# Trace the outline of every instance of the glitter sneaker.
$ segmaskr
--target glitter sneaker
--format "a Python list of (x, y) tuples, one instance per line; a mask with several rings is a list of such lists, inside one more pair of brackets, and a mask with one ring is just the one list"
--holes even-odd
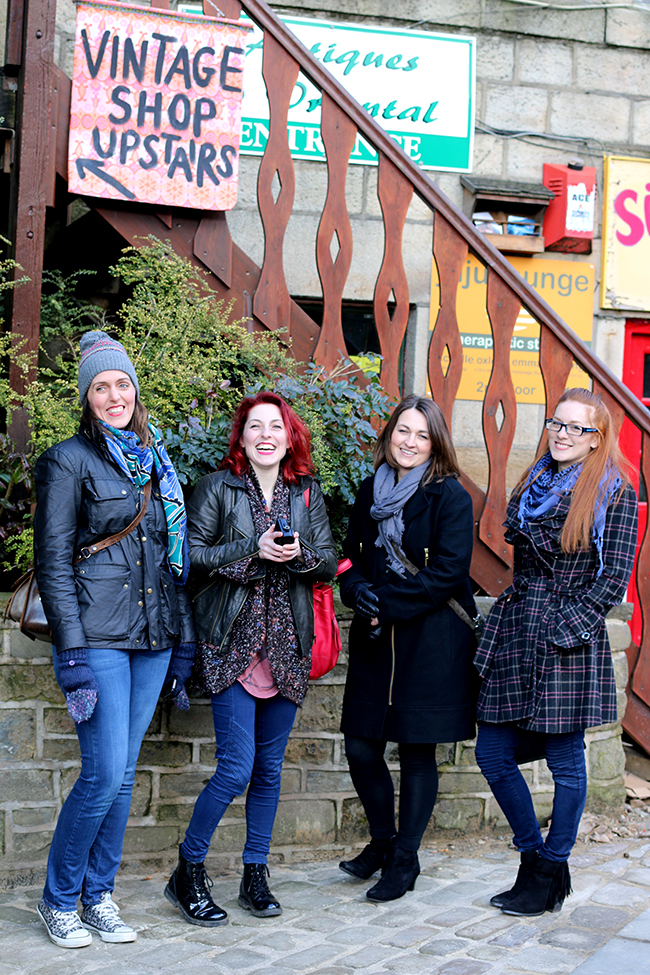
[(76, 911), (61, 911), (51, 908), (41, 899), (37, 906), (37, 913), (45, 925), (49, 938), (55, 945), (65, 948), (75, 948), (87, 946), (92, 943), (92, 934), (84, 928)]
[(81, 918), (83, 924), (100, 934), (101, 938), (104, 942), (117, 943), (134, 942), (137, 938), (137, 932), (121, 919), (117, 905), (113, 902), (111, 892), (107, 890), (101, 894), (99, 903), (83, 907)]

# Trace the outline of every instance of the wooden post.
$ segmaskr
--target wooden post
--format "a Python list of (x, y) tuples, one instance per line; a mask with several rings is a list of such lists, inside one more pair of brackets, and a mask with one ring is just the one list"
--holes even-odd
[[(47, 193), (49, 178), (50, 115), (56, 0), (24, 0), (22, 33), (23, 45), (18, 87), (16, 174), (16, 211), (14, 225), (14, 258), (20, 266), (16, 271), (16, 278), (27, 274), (29, 282), (15, 289), (12, 305), (11, 331), (15, 341), (24, 340), (23, 351), (32, 352), (38, 349), (40, 325), (40, 308)], [(19, 449), (25, 449), (30, 433), (26, 414), (21, 410), (14, 412), (9, 431)], [(21, 393), (25, 390), (25, 376), (13, 363), (10, 367), (10, 385), (16, 392)]]

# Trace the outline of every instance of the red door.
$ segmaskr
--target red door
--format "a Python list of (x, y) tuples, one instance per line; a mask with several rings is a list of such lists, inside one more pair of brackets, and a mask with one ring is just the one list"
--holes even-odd
[[(626, 324), (623, 369), (623, 381), (645, 406), (650, 408), (650, 322), (630, 319)], [(631, 480), (639, 498), (639, 529), (637, 545), (637, 554), (645, 531), (648, 506), (644, 483), (640, 481), (641, 435), (636, 426), (626, 419), (623, 425), (620, 438), (620, 446), (631, 466)], [(639, 647), (641, 639), (642, 621), (634, 573), (628, 591), (628, 598), (634, 605), (634, 614), (631, 622), (632, 640)]]

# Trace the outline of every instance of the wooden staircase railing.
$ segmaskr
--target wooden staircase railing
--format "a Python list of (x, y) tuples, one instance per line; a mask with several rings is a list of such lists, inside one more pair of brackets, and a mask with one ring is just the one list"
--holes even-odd
[[(540, 364), (547, 404), (553, 405), (565, 387), (574, 360), (592, 379), (593, 389), (605, 399), (619, 426), (626, 416), (640, 429), (642, 440), (641, 474), (650, 495), (650, 413), (558, 316), (533, 289), (307, 49), (262, 0), (203, 0), (205, 14), (238, 18), (243, 11), (264, 30), (263, 72), (270, 104), (269, 138), (258, 176), (258, 205), (264, 231), (265, 251), (260, 269), (231, 241), (226, 214), (177, 212), (159, 215), (145, 208), (87, 200), (129, 241), (149, 232), (171, 240), (175, 250), (211, 270), (219, 291), (235, 301), (235, 314), (249, 318), (252, 327), (287, 331), (297, 357), (332, 367), (344, 345), (341, 323), (341, 303), (352, 258), (353, 234), (345, 196), (345, 179), (357, 132), (379, 152), (378, 195), (383, 217), (385, 241), (383, 259), (374, 288), (374, 315), (383, 358), (382, 380), (389, 393), (399, 395), (398, 364), (409, 312), (409, 287), (402, 257), (403, 232), (410, 202), (415, 193), (433, 214), (433, 251), (440, 282), (440, 307), (430, 344), (428, 362), (429, 387), (450, 425), (464, 363), (455, 300), (462, 268), (471, 252), (487, 270), (487, 311), (493, 335), (493, 366), (483, 406), (483, 431), (489, 466), (486, 492), (467, 477), (463, 480), (474, 500), (476, 540), (472, 571), (475, 581), (492, 595), (502, 591), (511, 577), (510, 553), (503, 537), (506, 497), (506, 466), (514, 439), (517, 407), (510, 367), (510, 343), (521, 304), (540, 325)], [(294, 198), (295, 179), (287, 132), (288, 105), (300, 70), (322, 93), (321, 131), (327, 159), (328, 191), (314, 244), (324, 303), (323, 326), (319, 329), (290, 298), (283, 267), (283, 247)], [(639, 709), (638, 721), (646, 721), (650, 741), (650, 536), (646, 530), (637, 564), (637, 586), (643, 613), (643, 636), (631, 683), (631, 704)], [(58, 137), (57, 170), (65, 179), (66, 167), (66, 79), (57, 72)], [(340, 248), (333, 259), (330, 246), (335, 234)], [(281, 189), (276, 196), (271, 189), (277, 172)], [(167, 7), (167, 0), (153, 0), (153, 6)]]

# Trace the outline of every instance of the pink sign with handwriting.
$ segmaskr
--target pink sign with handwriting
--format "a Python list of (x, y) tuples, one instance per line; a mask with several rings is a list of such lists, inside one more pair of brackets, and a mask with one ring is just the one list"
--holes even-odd
[(250, 28), (228, 21), (98, 0), (78, 2), (72, 92), (68, 167), (69, 191), (83, 195), (166, 206), (219, 210), (233, 209), (237, 198), (244, 46), (243, 41)]

